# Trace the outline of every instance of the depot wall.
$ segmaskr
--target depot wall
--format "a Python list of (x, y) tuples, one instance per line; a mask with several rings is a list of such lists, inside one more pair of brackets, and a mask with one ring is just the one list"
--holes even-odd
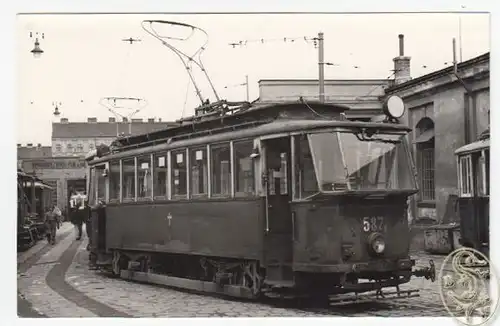
[(461, 82), (453, 72), (452, 67), (418, 78), (394, 87), (387, 90), (387, 94), (394, 94), (403, 98), (407, 111), (401, 121), (406, 124), (413, 130), (409, 136), (412, 149), (413, 158), (417, 159), (417, 146), (415, 142), (418, 136), (418, 123), (425, 118), (431, 119), (434, 124), (434, 137), (435, 141), (434, 160), (434, 183), (435, 201), (424, 201), (420, 199), (418, 193), (412, 200), (411, 205), (412, 215), (416, 220), (423, 219), (431, 219), (438, 223), (459, 221), (453, 207), (454, 195), (458, 195), (457, 167), (454, 151), (458, 148), (466, 144), (477, 140), (479, 135), (488, 128), (490, 103), (489, 94), (489, 54), (474, 58), (459, 65), (458, 74), (462, 78)]

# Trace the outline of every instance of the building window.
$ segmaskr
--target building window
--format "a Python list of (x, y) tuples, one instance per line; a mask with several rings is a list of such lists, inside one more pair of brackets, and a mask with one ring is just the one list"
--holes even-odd
[(138, 199), (151, 199), (152, 193), (152, 187), (151, 164), (151, 155), (146, 155), (148, 156), (143, 156), (138, 158), (137, 170), (138, 180)]
[(135, 200), (135, 161), (132, 157), (131, 159), (124, 159), (122, 162), (122, 191), (123, 201), (131, 201)]
[(472, 159), (470, 154), (466, 156), (460, 157), (459, 162), (459, 178), (460, 196), (465, 197), (471, 197), (473, 192), (473, 184), (472, 163)]
[(254, 181), (254, 166), (253, 161), (250, 156), (252, 152), (253, 148), (253, 140), (246, 141), (233, 142), (235, 172), (235, 196), (244, 196), (253, 195), (255, 190)]
[(211, 181), (211, 185), (212, 195), (217, 196), (231, 196), (231, 182), (230, 149), (230, 144), (228, 143), (211, 146), (211, 174), (212, 178)]
[(173, 198), (181, 198), (187, 196), (187, 170), (186, 153), (185, 149), (180, 151), (171, 151), (171, 166), (172, 164), (171, 173), (171, 189)]
[(84, 147), (82, 143), (78, 143), (77, 146), (76, 151), (80, 153), (84, 152)]
[(110, 162), (109, 167), (110, 165), (109, 174), (109, 192), (110, 202), (113, 201), (118, 201), (120, 198), (120, 163), (118, 162)]
[(163, 197), (163, 198), (167, 196), (167, 154), (158, 154), (154, 156), (154, 167), (153, 171), (154, 177), (154, 196), (157, 197)]
[(208, 196), (208, 166), (207, 153), (206, 148), (198, 148), (190, 150), (190, 192), (193, 197)]
[(55, 150), (58, 154), (59, 153), (62, 151), (62, 145), (60, 144), (56, 144), (55, 146)]
[(73, 146), (70, 142), (68, 145), (67, 143), (67, 152), (69, 153), (73, 152)]
[(420, 190), (420, 201), (435, 201), (435, 144), (434, 129), (434, 123), (431, 118), (425, 117), (416, 125), (417, 136), (415, 141), (416, 147), (417, 168)]
[(94, 143), (90, 143), (89, 146), (89, 150), (93, 150), (95, 147)]

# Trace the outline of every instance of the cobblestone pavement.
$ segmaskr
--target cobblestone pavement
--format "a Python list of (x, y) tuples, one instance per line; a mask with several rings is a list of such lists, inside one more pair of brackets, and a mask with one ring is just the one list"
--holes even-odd
[[(23, 275), (18, 278), (18, 288), (25, 298), (32, 303), (34, 309), (49, 317), (105, 317), (109, 316), (154, 317), (280, 317), (331, 316), (384, 316), (388, 317), (419, 316), (449, 316), (441, 302), (437, 284), (420, 278), (415, 278), (408, 284), (404, 285), (401, 289), (420, 289), (420, 297), (407, 299), (389, 303), (366, 304), (347, 307), (316, 308), (292, 307), (288, 304), (260, 303), (195, 294), (184, 291), (151, 285), (135, 283), (113, 278), (88, 269), (88, 253), (85, 249), (87, 241), (74, 242), (74, 237), (70, 235), (55, 246)], [(438, 271), (444, 258), (440, 256), (429, 256), (420, 254), (412, 256), (419, 261), (419, 265), (428, 265), (428, 259), (434, 259)]]

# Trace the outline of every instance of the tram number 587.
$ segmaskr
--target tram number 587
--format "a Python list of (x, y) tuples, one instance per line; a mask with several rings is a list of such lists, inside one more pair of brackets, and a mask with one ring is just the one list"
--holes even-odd
[(363, 231), (366, 232), (381, 232), (385, 230), (385, 226), (384, 219), (382, 216), (378, 216), (374, 217), (364, 217), (363, 220)]

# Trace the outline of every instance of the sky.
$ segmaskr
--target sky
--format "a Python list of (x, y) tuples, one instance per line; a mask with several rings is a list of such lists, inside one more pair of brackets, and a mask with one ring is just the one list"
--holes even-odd
[[(246, 74), (249, 79), (250, 101), (258, 98), (258, 81), (262, 79), (318, 79), (317, 51), (312, 42), (306, 42), (303, 37), (314, 38), (320, 32), (324, 33), (325, 61), (340, 65), (325, 67), (325, 79), (383, 79), (391, 75), (394, 57), (398, 55), (398, 34), (405, 34), (405, 55), (411, 56), (411, 76), (416, 77), (443, 68), (452, 61), (452, 38), (456, 37), (459, 46), (459, 20), (461, 20), (462, 60), (466, 60), (490, 51), (490, 16), (486, 14), (275, 14), (131, 15), (18, 15), (16, 22), (18, 87), (17, 106), (17, 142), (50, 145), (53, 102), (60, 102), (61, 116), (73, 121), (86, 121), (87, 117), (97, 117), (101, 122), (113, 115), (98, 103), (104, 97), (135, 97), (145, 99), (148, 103), (134, 118), (160, 118), (164, 121), (174, 120), (193, 113), (199, 101), (183, 65), (176, 54), (142, 29), (141, 21), (159, 19), (187, 23), (203, 29), (209, 34), (208, 43), (202, 57), (205, 68), (221, 98), (237, 101), (246, 99), (245, 86), (234, 86), (245, 82)], [(30, 52), (33, 48), (33, 40), (29, 36), (30, 32), (45, 33), (40, 45), (45, 53), (36, 60)], [(196, 34), (187, 42), (171, 42), (181, 50), (192, 51), (202, 44), (202, 34)], [(195, 79), (204, 97), (215, 99), (202, 75), (195, 70)], [(164, 34), (174, 36), (186, 35), (184, 31), (155, 25), (156, 30)], [(121, 40), (130, 37), (142, 40), (131, 45)], [(231, 47), (230, 43), (248, 40), (246, 46)], [(283, 38), (295, 38), (294, 42), (285, 42)], [(126, 114), (130, 111), (120, 110), (119, 114)], [(264, 38), (264, 43), (256, 41)]]

